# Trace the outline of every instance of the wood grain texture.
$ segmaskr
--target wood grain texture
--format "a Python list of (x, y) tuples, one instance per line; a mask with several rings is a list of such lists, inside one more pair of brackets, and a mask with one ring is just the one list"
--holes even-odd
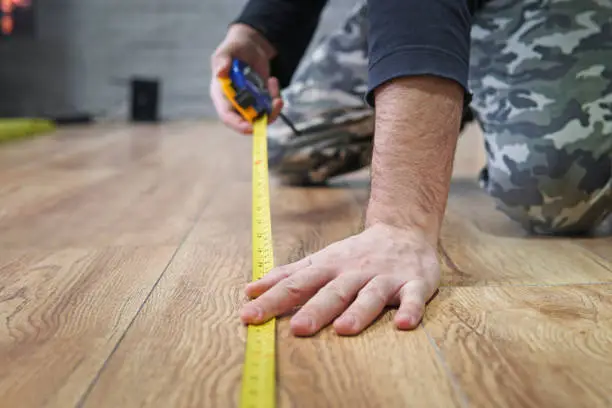
[[(182, 126), (178, 124), (165, 127), (137, 127), (120, 130), (97, 131), (97, 138), (83, 136), (84, 140), (61, 138), (58, 142), (67, 152), (31, 164), (34, 169), (17, 167), (12, 176), (14, 181), (4, 183), (0, 193), (3, 208), (0, 212), (0, 247), (62, 248), (66, 246), (133, 245), (177, 245), (187, 230), (193, 226), (199, 212), (216, 186), (225, 180), (209, 176), (231, 165), (231, 160), (211, 160), (207, 152), (210, 148), (211, 139), (202, 136), (215, 127)], [(91, 143), (96, 147), (85, 149)], [(198, 148), (192, 148), (195, 141)]]
[(279, 371), (281, 391), (280, 406), (287, 407), (388, 407), (423, 406), (432, 407), (465, 407), (463, 392), (456, 388), (422, 328), (409, 332), (394, 331), (393, 312), (389, 311), (359, 337), (340, 337), (327, 329), (313, 339), (297, 339), (290, 334), (288, 320), (283, 318), (279, 325)]
[(84, 406), (160, 406), (177, 407), (200, 406), (236, 406), (246, 331), (239, 321), (237, 311), (244, 298), (242, 290), (250, 271), (250, 185), (243, 182), (229, 182), (217, 190), (203, 212), (191, 235), (181, 247), (169, 269), (164, 275), (86, 400)]
[[(151, 126), (105, 125), (71, 129), (43, 138), (3, 145), (0, 149), (0, 407), (216, 407), (237, 406), (247, 330), (239, 323), (238, 312), (245, 299), (243, 289), (251, 274), (251, 138), (234, 134), (217, 123), (186, 123)], [(476, 406), (599, 406), (609, 397), (610, 325), (612, 276), (609, 234), (590, 239), (547, 239), (530, 237), (493, 207), (492, 201), (474, 185), (484, 157), (480, 134), (472, 132), (461, 138), (455, 162), (454, 177), (440, 251), (443, 267), (443, 288), (430, 305), (423, 326), (412, 332), (395, 331), (390, 310), (360, 337), (340, 338), (328, 329), (311, 339), (292, 338), (286, 316), (278, 324), (278, 392), (280, 407), (409, 406), (461, 407)], [(272, 182), (271, 199), (276, 264), (291, 262), (359, 231), (368, 195), (367, 169), (318, 188), (291, 188)]]
[(494, 285), (540, 285), (578, 283), (612, 282), (612, 262), (595, 252), (606, 252), (604, 248), (612, 248), (612, 236), (604, 236), (587, 240), (582, 239), (542, 237), (529, 236), (515, 223), (495, 208), (493, 201), (482, 192), (475, 183), (455, 181), (451, 192), (443, 228), (441, 241), (447, 256), (447, 264), (452, 271), (444, 276), (443, 285), (450, 286)]
[(76, 406), (115, 348), (173, 255), (222, 179), (213, 177), (219, 170), (232, 168), (231, 160), (207, 160), (210, 140), (202, 137), (217, 127), (178, 123), (164, 126), (105, 126), (68, 130), (46, 138), (4, 145), (0, 152), (2, 167), (0, 178), (0, 315), (6, 324), (0, 336), (0, 406)]
[(579, 238), (575, 240), (575, 242), (592, 252), (599, 257), (606, 260), (607, 262), (612, 263), (612, 214), (606, 220), (605, 219), (595, 232), (594, 236), (585, 238)]
[(112, 145), (129, 133), (135, 131), (122, 125), (100, 126), (71, 126), (38, 138), (20, 140), (2, 144), (0, 148), (0, 174), (2, 174), (2, 181), (6, 180), (5, 176), (38, 172), (42, 168), (46, 167), (50, 162), (58, 165), (69, 162), (74, 158), (78, 159), (95, 152), (99, 152)]
[(248, 257), (244, 257), (244, 247), (236, 246), (233, 240), (229, 239), (223, 244), (206, 246), (190, 245), (183, 247), (153, 293), (85, 401), (84, 407), (132, 407), (145, 406), (156, 407), (235, 406), (240, 378), (245, 336), (235, 308), (243, 301), (241, 272), (248, 268)]
[(150, 248), (127, 248), (109, 247), (95, 250), (68, 248), (56, 251), (0, 251), (0, 406), (25, 408), (34, 407), (74, 407), (108, 357), (167, 264), (173, 252), (173, 248), (164, 247)]
[[(246, 182), (230, 182), (218, 190), (171, 266), (158, 285), (86, 400), (84, 407), (121, 406), (166, 406), (179, 407), (202, 406), (237, 406), (246, 330), (238, 321), (238, 310), (245, 300), (242, 290), (250, 275), (250, 187)], [(327, 330), (313, 340), (302, 340), (289, 335), (288, 316), (278, 322), (278, 394), (280, 407), (369, 406), (401, 406), (417, 400), (428, 406), (452, 407), (460, 405), (460, 400), (423, 332), (397, 333), (387, 315), (363, 337), (343, 340)], [(350, 190), (276, 188), (273, 193), (275, 258), (278, 264), (299, 258), (353, 232), (360, 223), (361, 208), (357, 206)], [(440, 393), (430, 393), (426, 385), (435, 383)], [(419, 370), (413, 369), (417, 359)]]
[(610, 381), (612, 373), (612, 284), (598, 285), (547, 287), (445, 288), (427, 309), (424, 325), (440, 349), (452, 373), (458, 379), (471, 407), (609, 407), (612, 400)]

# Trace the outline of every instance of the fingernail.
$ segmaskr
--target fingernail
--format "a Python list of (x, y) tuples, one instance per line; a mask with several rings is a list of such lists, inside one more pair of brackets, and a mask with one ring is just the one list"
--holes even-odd
[(410, 315), (406, 314), (400, 314), (396, 316), (396, 320), (397, 324), (400, 329), (404, 329), (410, 326), (413, 326), (414, 317)]
[(312, 319), (308, 316), (298, 316), (293, 319), (293, 322), (292, 322), (294, 326), (298, 326), (305, 329), (310, 330), (313, 328), (314, 324)]
[(214, 68), (214, 72), (216, 76), (220, 76), (219, 75), (224, 69), (227, 64), (227, 62), (225, 58), (221, 59), (218, 59), (215, 64)]
[(261, 309), (258, 307), (254, 306), (250, 306), (246, 308), (242, 314), (243, 319), (251, 321), (253, 320), (257, 321), (260, 320), (263, 314)]
[(350, 329), (354, 329), (357, 323), (357, 322), (354, 316), (350, 315), (349, 315), (344, 318), (343, 317), (342, 323), (344, 326)]

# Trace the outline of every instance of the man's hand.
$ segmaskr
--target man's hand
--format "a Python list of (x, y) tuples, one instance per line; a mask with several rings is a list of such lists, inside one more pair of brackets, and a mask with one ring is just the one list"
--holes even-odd
[(278, 79), (269, 76), (269, 62), (274, 56), (276, 52), (272, 46), (262, 35), (252, 28), (243, 24), (235, 24), (230, 27), (224, 40), (216, 49), (211, 58), (211, 67), (212, 73), (210, 85), (210, 95), (219, 117), (227, 126), (243, 134), (251, 134), (253, 130), (251, 124), (240, 116), (233, 108), (231, 104), (226, 98), (221, 89), (218, 79), (228, 77), (232, 59), (237, 58), (251, 66), (268, 84), (268, 89), (273, 99), (272, 104), (272, 111), (268, 119), (269, 123), (273, 123), (282, 109), (283, 104), (280, 94)]
[(296, 307), (304, 305), (291, 320), (291, 327), (294, 334), (302, 336), (312, 335), (333, 321), (337, 334), (348, 335), (358, 334), (373, 322), (387, 305), (400, 306), (395, 316), (395, 323), (399, 329), (412, 329), (420, 322), (426, 303), (436, 291), (439, 281), (440, 271), (436, 250), (417, 230), (405, 230), (381, 224), (377, 224), (356, 235), (328, 247), (295, 263), (276, 268), (260, 280), (249, 284), (246, 289), (247, 295), (257, 298), (244, 307), (241, 316), (245, 323), (261, 323), (273, 317), (290, 312)]
[(400, 305), (394, 321), (399, 329), (413, 329), (422, 317), (425, 304), (437, 290), (440, 272), (436, 251), (440, 229), (446, 205), (463, 104), (463, 89), (455, 82), (442, 78), (422, 76), (392, 80), (379, 87), (375, 94), (376, 112), (371, 194), (366, 215), (366, 229), (359, 234), (336, 243), (295, 263), (275, 269), (262, 279), (247, 286), (247, 295), (256, 298), (243, 307), (241, 315), (245, 323), (258, 323), (287, 312), (296, 306), (305, 304), (290, 322), (296, 335), (311, 335), (332, 321), (338, 334), (357, 334), (369, 325), (386, 305)]

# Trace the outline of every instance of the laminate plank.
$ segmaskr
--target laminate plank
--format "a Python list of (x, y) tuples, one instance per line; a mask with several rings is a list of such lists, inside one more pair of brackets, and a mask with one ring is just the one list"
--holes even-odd
[(91, 186), (102, 182), (118, 174), (116, 170), (109, 169), (91, 170), (53, 170), (48, 168), (43, 171), (35, 171), (31, 173), (0, 182), (0, 225), (4, 222), (21, 214), (35, 212), (42, 206), (48, 206)]
[(436, 343), (450, 370), (466, 394), (470, 407), (609, 407), (612, 400), (610, 381), (612, 373), (612, 284), (599, 285), (540, 287), (496, 287), (444, 288), (429, 306), (424, 319), (424, 328)]
[[(175, 124), (166, 126), (136, 126), (110, 130), (93, 126), (80, 132), (61, 132), (45, 141), (45, 150), (36, 144), (4, 145), (0, 152), (4, 165), (0, 188), (0, 321), (7, 323), (0, 333), (0, 400), (4, 406), (75, 406), (86, 391), (114, 349), (173, 255), (222, 179), (215, 177), (220, 169), (232, 169), (232, 156), (210, 158), (207, 151), (213, 141), (205, 136), (217, 126)], [(230, 153), (233, 144), (226, 143)]]
[(581, 239), (577, 240), (577, 243), (597, 256), (604, 260), (606, 265), (612, 264), (612, 234), (604, 238), (602, 237), (594, 239)]
[(120, 176), (110, 178), (62, 198), (51, 204), (42, 203), (40, 208), (30, 207), (0, 221), (0, 246), (15, 248), (61, 248), (67, 246), (142, 245), (177, 245), (186, 231), (193, 225), (198, 213), (208, 198), (215, 184), (208, 179), (194, 179), (184, 175), (195, 167), (188, 164), (176, 165), (164, 170), (142, 168)]
[(236, 388), (240, 381), (245, 334), (236, 312), (237, 306), (243, 301), (241, 272), (248, 268), (249, 259), (232, 238), (227, 236), (224, 243), (205, 245), (186, 245), (180, 250), (116, 351), (84, 401), (83, 407), (101, 406), (106, 407), (120, 406), (125, 408), (148, 406), (153, 407), (236, 406)]
[(151, 126), (127, 126), (123, 124), (114, 126), (104, 125), (62, 127), (48, 135), (39, 138), (3, 143), (0, 147), (0, 182), (4, 183), (10, 180), (38, 173), (43, 168), (66, 169), (83, 168), (84, 164), (90, 168), (98, 168), (112, 163), (115, 167), (127, 158), (133, 161), (134, 153), (141, 153), (134, 149), (134, 141), (142, 139), (149, 133), (149, 141), (145, 143), (152, 147), (151, 141), (162, 128)]
[[(5, 142), (0, 145), (0, 172), (12, 171), (18, 169), (22, 170), (32, 166), (36, 166), (67, 154), (72, 154), (76, 153), (72, 146), (67, 152), (66, 147), (70, 145), (68, 141), (76, 137), (83, 136), (92, 138), (87, 145), (80, 146), (83, 148), (92, 149), (96, 149), (103, 145), (108, 143), (108, 138), (104, 140), (99, 137), (99, 133), (108, 134), (110, 129), (106, 128), (104, 131), (99, 127), (94, 130), (90, 127), (75, 126), (53, 131), (41, 137), (29, 139), (23, 139)], [(125, 126), (121, 129), (125, 132)]]
[(464, 129), (458, 140), (454, 160), (452, 177), (456, 180), (467, 180), (476, 181), (480, 172), (486, 163), (486, 152), (484, 146), (484, 137), (480, 126), (473, 122), (467, 125)]
[[(198, 223), (154, 291), (86, 399), (83, 407), (120, 406), (125, 407), (148, 406), (236, 406), (238, 402), (247, 329), (239, 323), (238, 312), (245, 299), (243, 289), (250, 276), (251, 252), (250, 244), (251, 224), (249, 182), (227, 182), (205, 209)], [(446, 407), (461, 406), (461, 401), (423, 331), (401, 334), (395, 331), (389, 316), (385, 316), (363, 336), (350, 339), (337, 337), (329, 328), (313, 339), (300, 339), (290, 335), (288, 316), (278, 321), (278, 395), (280, 407), (361, 406), (399, 406), (409, 404)], [(356, 202), (350, 189), (297, 189), (275, 187), (271, 193), (273, 212), (273, 236), (277, 263), (299, 258), (353, 232), (360, 226), (362, 209)], [(246, 174), (237, 169), (239, 179)], [(439, 390), (431, 394), (432, 386)]]
[[(203, 136), (216, 127), (184, 126), (175, 125), (164, 128), (136, 128), (131, 131), (124, 131), (101, 151), (96, 149), (86, 154), (76, 154), (60, 164), (52, 160), (43, 165), (35, 173), (28, 173), (12, 182), (19, 187), (1, 196), (0, 217), (0, 248), (60, 248), (68, 246), (131, 245), (177, 245), (187, 230), (194, 224), (201, 209), (222, 179), (214, 176), (223, 168), (232, 168), (232, 156), (211, 158), (208, 152), (212, 140)], [(66, 150), (82, 151), (89, 142), (88, 138), (79, 139), (76, 135)]]
[[(442, 231), (441, 242), (447, 256), (447, 261), (451, 266), (452, 272), (444, 275), (442, 285), (449, 286), (493, 285), (538, 285), (605, 282), (612, 282), (612, 262), (594, 253), (585, 241), (574, 238), (530, 236), (502, 213), (496, 210), (492, 199), (486, 196), (474, 182), (455, 182), (450, 197)], [(603, 247), (607, 246), (612, 247), (612, 237), (600, 237), (590, 243), (600, 242)]]
[(2, 407), (74, 407), (106, 360), (169, 261), (174, 251), (172, 247), (126, 248), (108, 247), (96, 249), (66, 248), (59, 250), (0, 251), (0, 399)]
[[(0, 373), (0, 401), (12, 407), (55, 406), (237, 406), (246, 330), (239, 322), (238, 311), (245, 300), (243, 289), (251, 274), (251, 139), (230, 133), (220, 123), (172, 123), (161, 126), (97, 127), (69, 132), (0, 148), (0, 323)], [(280, 407), (356, 406), (491, 406), (596, 406), (610, 396), (603, 381), (611, 375), (604, 363), (610, 359), (610, 285), (492, 288), (483, 285), (553, 285), (612, 281), (606, 236), (597, 241), (530, 238), (491, 206), (493, 202), (473, 187), (478, 164), (470, 150), (471, 132), (461, 138), (440, 252), (444, 286), (428, 308), (424, 326), (412, 332), (394, 331), (389, 311), (361, 336), (341, 339), (328, 328), (313, 338), (301, 339), (290, 336), (288, 316), (278, 323), (278, 384)], [(363, 172), (320, 188), (289, 188), (272, 183), (271, 197), (276, 264), (293, 261), (360, 230), (369, 182)], [(534, 385), (541, 375), (545, 386)]]
[[(28, 212), (28, 207), (32, 206), (38, 209), (43, 205), (50, 205), (63, 197), (117, 174), (120, 168), (119, 163), (124, 154), (126, 136), (130, 131), (125, 128), (94, 127), (84, 128), (80, 127), (63, 129), (41, 138), (5, 143), (0, 146), (0, 220), (9, 218), (17, 214)], [(136, 133), (133, 129), (131, 137), (137, 138)]]
[(283, 320), (279, 326), (279, 367), (280, 385), (285, 393), (282, 400), (282, 407), (379, 407), (383, 406), (394, 407), (416, 406), (439, 407), (466, 407), (465, 399), (461, 390), (454, 385), (438, 355), (421, 328), (411, 332), (401, 332), (394, 329), (393, 312), (387, 312), (370, 328), (357, 337), (338, 337), (330, 330), (325, 330), (318, 336), (312, 339), (299, 339), (290, 334), (288, 320)]
[(600, 258), (612, 263), (612, 214), (600, 224), (591, 237), (578, 238), (575, 242), (593, 253)]

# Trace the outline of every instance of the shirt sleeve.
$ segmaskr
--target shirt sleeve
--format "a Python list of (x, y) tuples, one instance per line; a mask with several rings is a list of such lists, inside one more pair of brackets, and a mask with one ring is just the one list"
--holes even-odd
[(277, 55), (271, 62), (271, 75), (278, 78), (281, 88), (287, 87), (305, 52), (309, 45), (318, 26), (322, 12), (328, 0), (249, 0), (237, 18), (233, 22), (247, 24), (260, 32), (277, 50)]
[(465, 92), (465, 105), (469, 104), (471, 96), (468, 90), (468, 84), (471, 22), (474, 9), (473, 3), (465, 0), (368, 0), (368, 15), (369, 19), (368, 48), (369, 55), (368, 90), (366, 94), (366, 100), (370, 106), (374, 106), (374, 90), (386, 82), (399, 77), (419, 75), (434, 75), (453, 80), (460, 84)]

